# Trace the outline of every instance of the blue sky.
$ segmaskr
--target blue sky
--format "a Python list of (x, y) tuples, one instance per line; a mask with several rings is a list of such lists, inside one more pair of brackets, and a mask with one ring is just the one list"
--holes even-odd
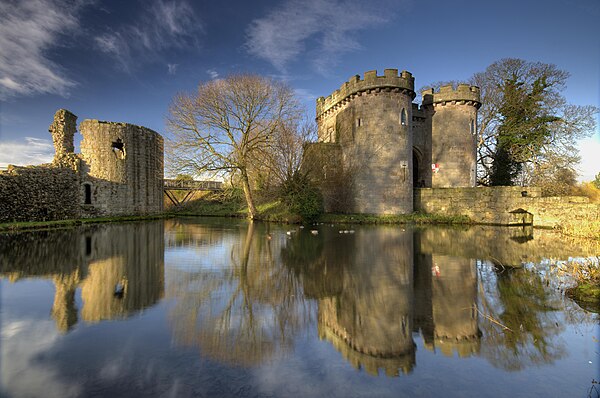
[[(177, 0), (112, 1), (88, 0), (0, 0), (0, 164), (36, 164), (49, 161), (53, 153), (48, 127), (56, 110), (64, 107), (76, 114), (79, 122), (88, 118), (132, 123), (146, 126), (168, 136), (164, 123), (170, 101), (177, 92), (194, 90), (198, 83), (240, 72), (256, 73), (284, 80), (293, 87), (305, 103), (309, 114), (314, 115), (315, 97), (328, 95), (351, 76), (372, 69), (396, 68), (413, 72), (417, 89), (433, 81), (466, 79), (500, 58), (512, 57), (555, 64), (571, 74), (565, 94), (569, 102), (580, 105), (600, 104), (600, 4), (597, 0), (545, 1), (526, 0), (482, 1), (355, 0), (205, 1)], [(599, 172), (600, 134), (597, 128), (594, 136), (581, 143), (582, 177), (588, 180)]]

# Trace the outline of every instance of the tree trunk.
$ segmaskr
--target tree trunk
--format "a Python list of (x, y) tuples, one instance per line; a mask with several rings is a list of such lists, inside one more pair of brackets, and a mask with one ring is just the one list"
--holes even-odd
[(248, 213), (249, 211), (248, 217), (252, 220), (256, 219), (257, 211), (255, 207), (250, 186), (248, 176), (246, 170), (242, 170), (241, 173), (243, 189), (248, 208)]

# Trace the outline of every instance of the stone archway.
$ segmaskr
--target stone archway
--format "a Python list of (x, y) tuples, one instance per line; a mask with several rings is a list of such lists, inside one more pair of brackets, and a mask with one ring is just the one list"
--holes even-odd
[(424, 187), (424, 176), (421, 175), (420, 170), (422, 156), (418, 149), (413, 147), (412, 156), (412, 161), (413, 159), (412, 165), (413, 187)]

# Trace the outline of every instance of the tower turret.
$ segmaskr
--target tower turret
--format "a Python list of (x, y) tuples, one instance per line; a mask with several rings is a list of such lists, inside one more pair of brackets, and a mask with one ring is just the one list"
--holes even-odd
[(437, 93), (433, 89), (422, 92), (423, 107), (431, 119), (431, 139), (432, 187), (468, 187), (475, 186), (476, 180), (477, 111), (481, 104), (479, 87), (460, 84), (455, 90), (451, 85), (442, 86)]

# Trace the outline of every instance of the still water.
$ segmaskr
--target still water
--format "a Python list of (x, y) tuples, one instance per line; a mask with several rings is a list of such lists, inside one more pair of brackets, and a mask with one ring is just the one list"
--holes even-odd
[(1, 376), (0, 395), (7, 397), (186, 397), (190, 396), (301, 397), (405, 396), (410, 397), (597, 397), (600, 377), (599, 317), (564, 297), (548, 267), (549, 259), (566, 259), (572, 256), (598, 256), (597, 245), (567, 240), (548, 231), (482, 227), (464, 229), (321, 225), (303, 228), (223, 219), (184, 218), (164, 221), (90, 226), (73, 229), (0, 235), (0, 274)]

